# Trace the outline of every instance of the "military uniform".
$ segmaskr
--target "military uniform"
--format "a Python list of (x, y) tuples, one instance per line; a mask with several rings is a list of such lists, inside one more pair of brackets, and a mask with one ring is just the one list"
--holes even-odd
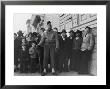
[(59, 44), (58, 40), (57, 33), (51, 29), (49, 32), (48, 30), (43, 33), (43, 36), (39, 44), (40, 45), (42, 45), (44, 42), (44, 56), (43, 67), (47, 69), (48, 67), (48, 61), (50, 56), (51, 62), (51, 67), (54, 68), (55, 68), (55, 49), (58, 48)]

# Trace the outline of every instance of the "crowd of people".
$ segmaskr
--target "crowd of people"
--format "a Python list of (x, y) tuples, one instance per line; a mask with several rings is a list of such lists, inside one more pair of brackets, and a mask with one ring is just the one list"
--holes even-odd
[(42, 34), (37, 32), (30, 32), (25, 36), (24, 37), (22, 31), (20, 31), (16, 34), (15, 32), (14, 35), (14, 63), (15, 67), (14, 70), (15, 72), (19, 71), (21, 73), (33, 73), (38, 72), (43, 76), (49, 74), (47, 73), (52, 73), (52, 75), (57, 75), (60, 73), (64, 72), (75, 71), (79, 73), (80, 74), (90, 74), (90, 65), (92, 57), (92, 53), (94, 48), (95, 43), (93, 34), (91, 33), (92, 28), (88, 27), (89, 26), (85, 27), (84, 34), (83, 32), (78, 30), (75, 32), (72, 30), (69, 31), (69, 38), (65, 29), (61, 30), (63, 31), (59, 33), (57, 28), (52, 29), (52, 26), (50, 21), (48, 21), (47, 24), (47, 29), (43, 28), (39, 29), (42, 31)]

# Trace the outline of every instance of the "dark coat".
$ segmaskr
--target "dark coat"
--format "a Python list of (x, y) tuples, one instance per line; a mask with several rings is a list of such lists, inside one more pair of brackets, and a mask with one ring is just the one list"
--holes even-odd
[(20, 57), (20, 61), (28, 61), (29, 56), (27, 48), (25, 51), (21, 49)]
[(81, 50), (81, 47), (83, 39), (80, 37), (77, 39), (75, 38), (73, 41), (74, 45), (73, 49), (76, 50)]
[(21, 37), (17, 37), (14, 41), (14, 55), (19, 57), (20, 51), (21, 50), (22, 38)]
[(62, 37), (60, 37), (59, 40), (59, 46), (60, 52), (67, 53), (68, 47), (68, 37), (64, 38), (66, 39), (64, 41)]
[(75, 37), (71, 37), (73, 38), (71, 39), (70, 35), (68, 38), (68, 50), (69, 54), (73, 49), (72, 49), (74, 46), (74, 42), (73, 41)]

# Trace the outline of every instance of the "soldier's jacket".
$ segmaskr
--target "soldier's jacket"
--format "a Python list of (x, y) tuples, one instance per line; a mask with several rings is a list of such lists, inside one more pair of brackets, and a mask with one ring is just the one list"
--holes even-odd
[(42, 45), (44, 43), (45, 46), (47, 44), (48, 46), (48, 43), (51, 44), (49, 43), (54, 44), (55, 44), (57, 49), (59, 46), (58, 36), (56, 32), (52, 30), (50, 31), (46, 31), (44, 32), (40, 42), (39, 41), (39, 45)]

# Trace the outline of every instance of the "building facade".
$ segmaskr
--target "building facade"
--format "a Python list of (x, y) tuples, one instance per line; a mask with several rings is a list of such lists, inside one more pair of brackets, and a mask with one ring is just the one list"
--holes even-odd
[(95, 46), (92, 57), (91, 66), (91, 73), (95, 75), (97, 75), (97, 14), (60, 14), (59, 17), (59, 29), (60, 27), (59, 31), (62, 31), (62, 29), (65, 29), (67, 32), (71, 30), (76, 31), (77, 30), (84, 31), (86, 26), (88, 26), (92, 28), (92, 32), (95, 38)]

